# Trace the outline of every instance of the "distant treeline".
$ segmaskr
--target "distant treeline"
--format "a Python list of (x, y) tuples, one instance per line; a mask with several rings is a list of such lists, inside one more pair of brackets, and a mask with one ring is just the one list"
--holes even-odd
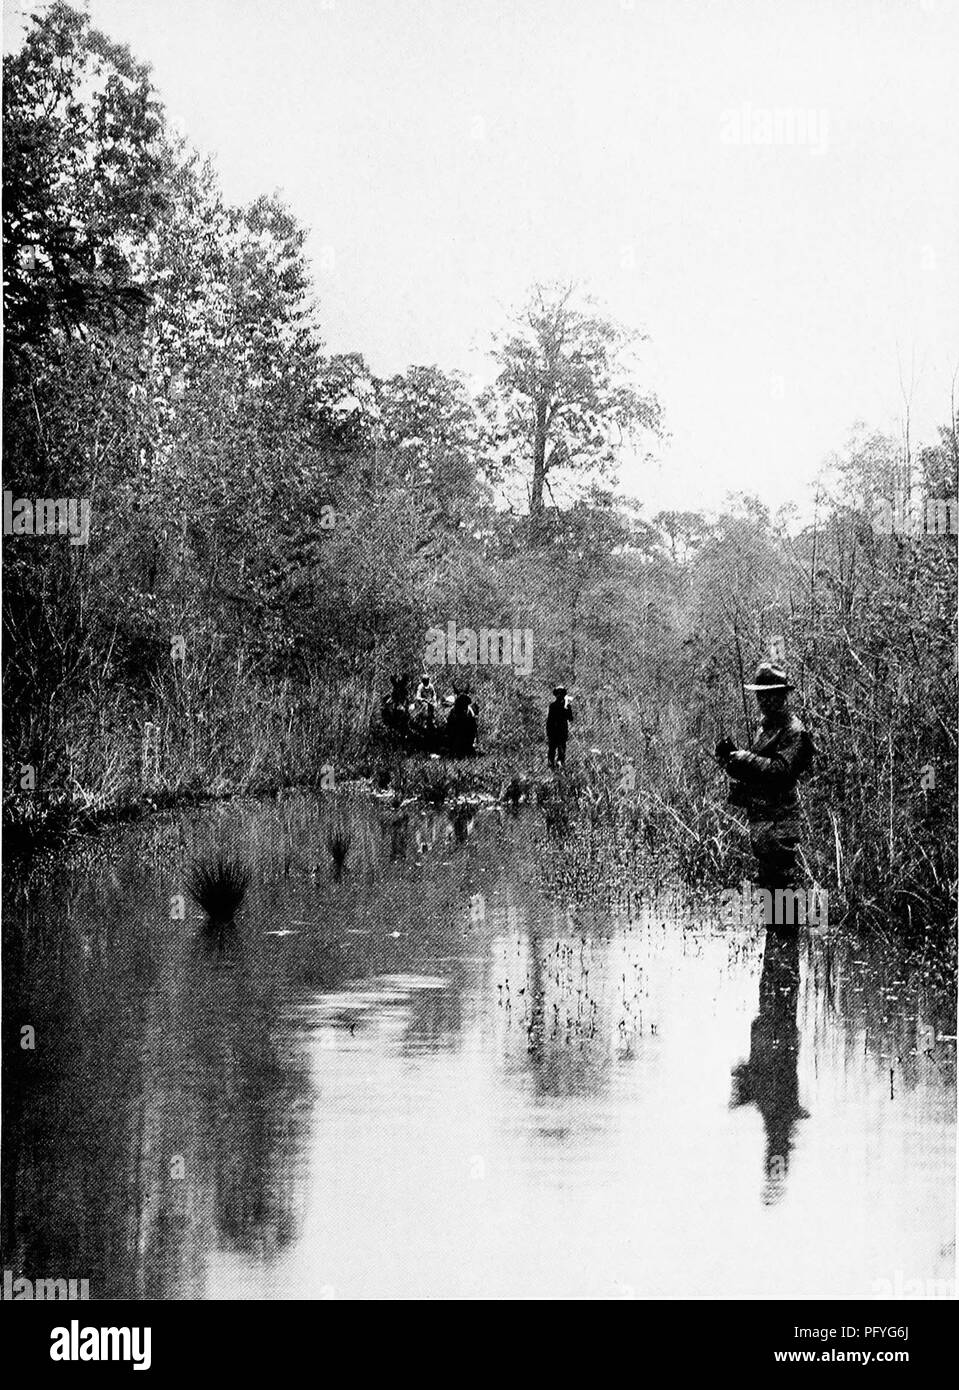
[[(562, 679), (579, 707), (575, 743), (636, 767), (637, 798), (656, 796), (698, 846), (725, 847), (732, 832), (710, 750), (720, 732), (748, 735), (740, 681), (758, 657), (776, 649), (792, 670), (820, 755), (808, 793), (810, 868), (850, 908), (916, 921), (942, 920), (955, 889), (956, 537), (897, 524), (903, 499), (956, 499), (959, 458), (954, 420), (936, 445), (917, 450), (861, 429), (824, 476), (815, 522), (802, 526), (741, 495), (716, 518), (679, 510), (651, 516), (615, 490), (619, 452), (649, 448), (663, 425), (655, 395), (643, 382), (642, 343), (571, 286), (538, 285), (491, 347), (496, 379), (477, 396), (457, 374), (429, 364), (380, 380), (358, 354), (326, 354), (302, 228), (275, 197), (238, 209), (223, 202), (213, 170), (171, 134), (146, 68), (60, 3), (35, 20), (20, 52), (4, 59), (4, 487), (17, 499), (88, 503), (89, 537), (11, 532), (4, 540), (4, 807), (10, 834), (174, 799), (320, 779), (321, 767), (359, 768), (375, 760), (376, 709), (392, 673), (413, 673), (431, 626), (525, 629), (532, 634), (532, 672), (501, 664), (437, 672), (469, 678), (480, 702), (483, 743), (522, 764), (538, 759), (548, 688)], [(722, 875), (723, 853), (699, 856)]]

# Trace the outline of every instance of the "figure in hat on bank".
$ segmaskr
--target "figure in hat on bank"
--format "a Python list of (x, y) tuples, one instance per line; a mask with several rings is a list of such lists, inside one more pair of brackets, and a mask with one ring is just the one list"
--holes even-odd
[(789, 694), (794, 688), (783, 668), (769, 660), (759, 663), (753, 682), (744, 685), (745, 690), (755, 693), (763, 722), (749, 750), (740, 749), (726, 737), (715, 746), (716, 757), (731, 780), (730, 802), (746, 809), (752, 849), (758, 865), (757, 886), (775, 896), (776, 890), (796, 890), (801, 888), (799, 781), (810, 769), (814, 753), (812, 739), (789, 705)]
[(550, 768), (564, 768), (569, 726), (574, 720), (573, 708), (565, 686), (559, 685), (553, 688), (554, 699), (549, 703), (546, 722), (546, 730), (548, 746), (548, 761)]
[(429, 669), (424, 669), (421, 675), (414, 699), (416, 711), (421, 714), (428, 728), (433, 728), (438, 701), (437, 693)]

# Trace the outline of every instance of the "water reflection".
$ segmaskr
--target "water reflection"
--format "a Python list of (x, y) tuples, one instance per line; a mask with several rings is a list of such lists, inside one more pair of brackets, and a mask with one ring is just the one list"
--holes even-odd
[[(533, 808), (515, 816), (466, 805), (449, 814), (359, 796), (220, 805), (120, 832), (48, 886), (8, 897), (5, 916), (3, 1266), (33, 1276), (89, 1277), (94, 1297), (758, 1296), (868, 1297), (891, 1283), (944, 1278), (952, 1236), (955, 1034), (951, 980), (895, 943), (723, 931), (670, 904), (610, 908), (557, 901), (540, 889), (543, 817)], [(235, 929), (212, 951), (196, 912), (172, 913), (189, 863), (211, 850), (243, 855), (254, 875)], [(336, 835), (350, 840), (341, 864), (330, 849)], [(37, 1034), (33, 1051), (19, 1046), (25, 1024)]]
[(809, 1117), (799, 1102), (798, 1064), (799, 1036), (797, 1017), (800, 977), (798, 932), (767, 929), (759, 995), (759, 1011), (751, 1027), (750, 1059), (733, 1069), (733, 1107), (754, 1104), (762, 1116), (766, 1134), (765, 1173), (762, 1201), (769, 1206), (782, 1198), (793, 1142), (793, 1131), (798, 1120)]

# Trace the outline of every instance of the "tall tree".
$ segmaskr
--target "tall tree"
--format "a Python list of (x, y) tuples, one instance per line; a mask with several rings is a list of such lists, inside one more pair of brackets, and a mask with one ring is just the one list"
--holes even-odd
[(670, 555), (675, 566), (685, 567), (706, 537), (707, 526), (703, 517), (700, 513), (680, 509), (659, 511), (653, 519), (653, 523), (663, 531), (668, 539)]
[(479, 425), (475, 403), (461, 377), (435, 366), (414, 366), (380, 384), (378, 395), (384, 444), (392, 451), (400, 478), (429, 496), (437, 520), (453, 530), (463, 526), (474, 516), (482, 494), (478, 482)]
[(614, 323), (590, 298), (578, 295), (574, 285), (536, 285), (505, 335), (494, 342), (494, 356), (500, 371), (480, 401), (489, 422), (489, 473), (519, 470), (527, 480), (532, 535), (539, 536), (549, 476), (560, 469), (576, 474), (609, 478), (623, 443), (643, 430), (659, 432), (662, 414), (656, 397), (637, 386), (635, 352), (643, 336)]
[(166, 203), (158, 177), (165, 154), (160, 140), (164, 120), (146, 68), (90, 25), (88, 17), (59, 2), (35, 18), (19, 53), (4, 57), (3, 106), (3, 207), (5, 340), (8, 364), (55, 326), (69, 333), (139, 315), (148, 299), (145, 287), (136, 283), (127, 253), (131, 242), (142, 241), (154, 230)]

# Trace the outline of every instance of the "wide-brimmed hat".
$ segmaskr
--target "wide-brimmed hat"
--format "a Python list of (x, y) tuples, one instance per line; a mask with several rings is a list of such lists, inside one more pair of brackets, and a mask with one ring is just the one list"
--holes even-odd
[(795, 689), (783, 668), (771, 662), (763, 661), (757, 666), (753, 682), (744, 684), (744, 689), (753, 692), (771, 691), (775, 690), (788, 691)]

